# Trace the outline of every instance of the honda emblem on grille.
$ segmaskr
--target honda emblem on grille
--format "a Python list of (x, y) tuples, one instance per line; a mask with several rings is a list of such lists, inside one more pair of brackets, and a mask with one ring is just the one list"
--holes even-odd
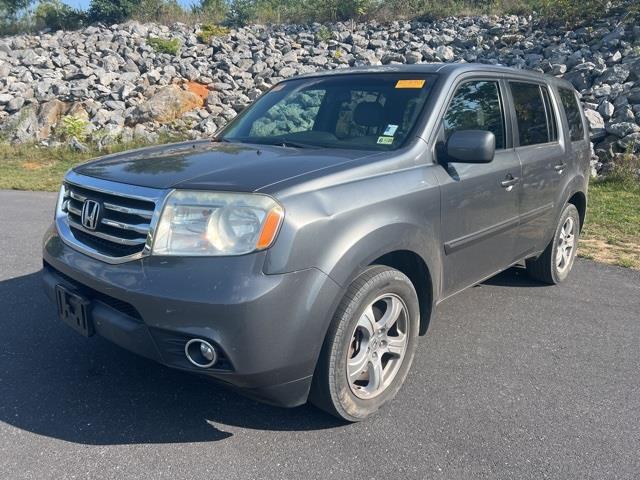
[(100, 211), (100, 203), (94, 200), (87, 199), (84, 203), (82, 209), (81, 222), (84, 227), (90, 230), (95, 230), (97, 226), (99, 221)]

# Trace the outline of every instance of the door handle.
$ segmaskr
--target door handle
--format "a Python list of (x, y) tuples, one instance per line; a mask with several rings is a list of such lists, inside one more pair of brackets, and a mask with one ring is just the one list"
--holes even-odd
[(510, 191), (514, 185), (515, 185), (519, 182), (519, 178), (514, 176), (510, 174), (509, 174), (504, 178), (506, 179), (500, 182), (500, 183), (502, 187), (507, 189)]
[(555, 170), (560, 173), (565, 169), (566, 165), (567, 164), (563, 162), (554, 166), (554, 170)]

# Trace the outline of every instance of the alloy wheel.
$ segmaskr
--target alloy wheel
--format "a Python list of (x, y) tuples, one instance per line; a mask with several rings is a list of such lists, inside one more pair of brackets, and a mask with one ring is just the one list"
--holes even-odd
[(556, 252), (556, 265), (559, 272), (563, 272), (568, 269), (571, 263), (576, 245), (576, 240), (575, 223), (572, 217), (568, 217), (560, 230)]
[(402, 364), (406, 353), (409, 336), (409, 327), (408, 310), (403, 300), (395, 294), (385, 294), (380, 296), (367, 306), (358, 321), (351, 337), (350, 345), (347, 354), (347, 375), (350, 388), (354, 395), (362, 399), (368, 399), (378, 396), (391, 384)]

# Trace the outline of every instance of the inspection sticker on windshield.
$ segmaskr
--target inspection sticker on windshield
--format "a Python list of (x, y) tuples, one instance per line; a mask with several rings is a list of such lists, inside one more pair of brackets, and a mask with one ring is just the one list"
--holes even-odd
[(384, 136), (394, 136), (398, 128), (398, 125), (388, 124), (386, 128), (383, 133)]
[(421, 80), (398, 80), (395, 87), (397, 89), (419, 89), (423, 87), (426, 81), (423, 79)]
[(379, 136), (377, 142), (377, 144), (386, 145), (390, 145), (393, 143), (394, 139), (393, 137), (383, 136)]

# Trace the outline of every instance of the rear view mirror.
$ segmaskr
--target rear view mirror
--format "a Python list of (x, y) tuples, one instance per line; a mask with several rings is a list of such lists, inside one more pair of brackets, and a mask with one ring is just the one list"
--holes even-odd
[(493, 160), (495, 153), (495, 137), (492, 132), (481, 130), (460, 130), (452, 133), (447, 142), (446, 147), (447, 157), (452, 161), (467, 163), (488, 163)]

